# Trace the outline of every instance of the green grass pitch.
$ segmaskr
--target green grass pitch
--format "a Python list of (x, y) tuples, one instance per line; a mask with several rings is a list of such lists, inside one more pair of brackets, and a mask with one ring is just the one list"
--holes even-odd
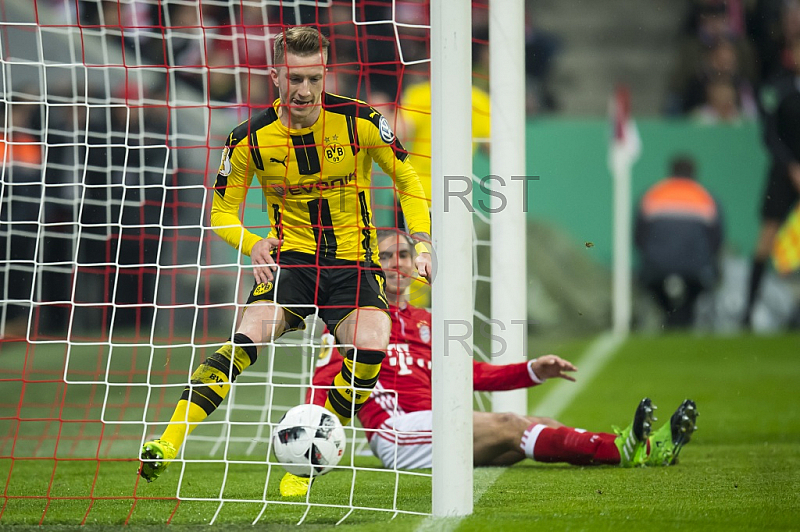
[[(355, 510), (339, 528), (346, 530), (410, 530), (414, 529), (483, 530), (798, 530), (800, 523), (800, 335), (711, 337), (687, 335), (630, 338), (558, 417), (563, 423), (592, 430), (609, 432), (611, 424), (627, 425), (638, 400), (647, 395), (659, 406), (657, 427), (664, 421), (686, 396), (698, 401), (698, 430), (675, 467), (639, 469), (534, 464), (528, 460), (509, 469), (476, 469), (474, 514), (459, 521), (427, 522), (425, 517)], [(178, 501), (174, 497), (180, 470), (172, 470), (153, 484), (137, 483), (135, 460), (125, 457), (113, 460), (67, 460), (52, 452), (38, 460), (11, 460), (9, 444), (0, 451), (0, 483), (2, 487), (0, 529), (19, 530), (43, 526), (61, 530), (83, 522), (91, 528), (126, 526), (126, 530), (158, 530), (169, 520), (174, 531), (206, 523), (218, 512), (216, 523), (228, 530), (251, 530), (250, 523), (264, 510), (258, 526), (291, 530), (307, 509), (302, 500), (287, 500), (288, 505), (233, 502), (221, 506), (213, 500), (219, 496), (246, 501), (260, 498), (266, 482), (273, 490), (283, 472), (260, 463), (236, 463), (230, 467), (223, 486), (220, 464), (190, 463), (184, 471), (184, 496), (208, 501)], [(404, 477), (395, 496), (393, 473), (376, 469), (356, 473), (353, 505), (396, 507), (417, 512), (430, 512), (430, 479), (424, 476)], [(320, 479), (312, 492), (314, 501), (349, 506), (353, 473), (341, 470)], [(306, 515), (304, 527), (326, 529), (347, 514), (346, 508), (314, 508)], [(578, 364), (586, 341), (558, 345), (552, 350)], [(5, 348), (1, 356), (12, 365), (18, 362), (21, 351)], [(545, 392), (544, 388), (530, 391), (531, 412)], [(11, 413), (3, 412), (0, 437), (6, 436)], [(358, 466), (376, 467), (376, 460), (357, 457)]]

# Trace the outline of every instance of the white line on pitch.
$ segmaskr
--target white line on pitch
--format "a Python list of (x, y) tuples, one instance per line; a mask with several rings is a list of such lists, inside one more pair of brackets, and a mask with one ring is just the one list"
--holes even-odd
[(547, 392), (531, 414), (532, 415), (556, 418), (570, 405), (575, 396), (585, 388), (616, 352), (627, 336), (613, 333), (604, 333), (597, 338), (588, 348), (584, 355), (577, 364), (579, 371), (575, 373), (576, 383), (560, 379), (546, 383)]
[[(562, 380), (547, 385), (548, 391), (543, 399), (535, 409), (535, 415), (540, 416), (556, 417), (561, 414), (574, 398), (593, 378), (605, 365), (616, 352), (627, 336), (623, 334), (605, 333), (597, 338), (587, 349), (584, 355), (580, 358), (578, 380), (574, 383)], [(479, 468), (474, 470), (474, 504), (476, 505), (484, 494), (508, 468), (493, 467), (491, 468)], [(415, 528), (415, 532), (451, 532), (457, 529), (464, 517), (454, 517), (440, 518), (431, 516), (425, 519)]]
[[(485, 493), (504, 472), (508, 468), (500, 467), (483, 467), (474, 469), (474, 491), (473, 500), (476, 505)], [(416, 527), (415, 532), (452, 532), (457, 528), (463, 519), (463, 517), (452, 517), (440, 518), (430, 517), (423, 520), (418, 527)]]

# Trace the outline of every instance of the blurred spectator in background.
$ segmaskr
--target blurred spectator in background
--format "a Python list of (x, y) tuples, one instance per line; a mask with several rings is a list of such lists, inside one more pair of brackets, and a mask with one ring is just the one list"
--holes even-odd
[[(540, 28), (535, 21), (529, 9), (526, 13), (525, 28), (525, 66), (526, 114), (533, 115), (556, 111), (558, 107), (558, 103), (550, 87), (555, 58), (560, 50), (561, 44), (557, 36)], [(473, 3), (473, 43), (472, 50), (473, 72), (473, 86), (488, 94), (490, 90), (490, 62), (488, 5), (483, 5), (483, 9), (476, 9), (476, 3)]]
[(0, 326), (0, 338), (25, 338), (28, 330), (30, 305), (12, 301), (31, 301), (33, 297), (35, 266), (37, 251), (41, 197), (42, 151), (39, 125), (34, 122), (39, 113), (37, 101), (17, 101), (7, 104), (0, 102), (0, 119), (5, 127), (0, 132), (0, 155), (2, 159), (2, 186), (0, 194), (0, 249), (6, 259), (2, 264), (0, 286), (5, 287), (6, 300), (4, 298)]
[(561, 47), (561, 43), (557, 36), (538, 27), (530, 14), (526, 16), (525, 33), (525, 60), (526, 82), (526, 112), (530, 115), (558, 110), (558, 102), (551, 90), (550, 85), (551, 76), (556, 57)]
[(74, 241), (79, 231), (77, 224), (77, 215), (81, 193), (80, 184), (82, 180), (86, 151), (85, 147), (86, 109), (85, 100), (78, 101), (78, 95), (84, 94), (83, 84), (73, 88), (69, 83), (54, 87), (49, 93), (45, 117), (39, 122), (47, 121), (46, 140), (44, 179), (46, 184), (43, 205), (44, 211), (40, 245), (42, 262), (40, 281), (42, 305), (38, 308), (39, 314), (37, 333), (62, 336), (66, 334), (70, 319), (75, 253)]
[(731, 79), (719, 78), (708, 82), (705, 86), (705, 101), (693, 110), (693, 117), (700, 123), (706, 125), (722, 124), (733, 125), (739, 124), (744, 120), (754, 120), (756, 116), (755, 110), (745, 111), (742, 106), (740, 95)]
[(5, 303), (5, 338), (24, 338), (30, 322), (31, 338), (40, 338), (44, 335), (64, 334), (68, 325), (73, 271), (76, 203), (79, 199), (78, 188), (85, 152), (81, 141), (85, 127), (85, 106), (63, 103), (74, 97), (74, 90), (60, 87), (49, 93), (47, 108), (35, 100), (36, 88), (22, 90), (31, 95), (31, 101), (19, 100), (8, 106), (8, 123), (0, 143), (0, 158), (4, 158), (4, 189), (2, 197), (2, 229), (0, 233), (0, 252), (7, 262), (3, 264), (0, 286), (8, 300), (35, 301), (33, 312), (29, 314), (29, 305)]
[(781, 14), (781, 29), (783, 40), (783, 46), (781, 50), (781, 63), (783, 68), (790, 71), (793, 69), (794, 59), (793, 44), (800, 39), (800, 0), (785, 0)]
[[(418, 173), (429, 207), (432, 200), (432, 186), (442, 186), (441, 177), (433, 178), (431, 170), (432, 139), (431, 120), (431, 87), (428, 81), (411, 85), (403, 93), (397, 121), (398, 128), (407, 140), (406, 148), (411, 155), (414, 166)], [(483, 142), (473, 142), (473, 148), (488, 151), (489, 144), (485, 142), (491, 135), (490, 104), (489, 94), (476, 86), (472, 86), (472, 138)], [(430, 286), (419, 279), (412, 285), (413, 303), (419, 306), (430, 307)], [(398, 202), (396, 220), (398, 228), (405, 230), (405, 221)]]
[(747, 14), (747, 33), (750, 37), (754, 45), (758, 60), (758, 75), (760, 80), (770, 80), (781, 70), (781, 51), (784, 46), (782, 28), (782, 21), (784, 9), (787, 4), (787, 0), (756, 0), (750, 3), (750, 7)]
[[(109, 107), (90, 107), (87, 164), (85, 178), (84, 204), (80, 220), (82, 226), (78, 258), (84, 266), (79, 272), (77, 295), (100, 305), (116, 304), (114, 324), (118, 327), (133, 327), (148, 335), (152, 324), (162, 224), (167, 226), (173, 218), (166, 209), (175, 204), (167, 196), (166, 180), (170, 177), (167, 166), (166, 125), (163, 114), (167, 107), (144, 105), (143, 98), (149, 98), (136, 83), (124, 85), (113, 95)], [(104, 322), (110, 325), (112, 316), (110, 307), (105, 306)]]
[[(85, 27), (100, 29), (105, 35), (110, 43), (123, 44), (126, 50), (136, 54), (136, 57), (146, 57), (148, 53), (164, 53), (159, 47), (148, 46), (149, 41), (148, 33), (157, 33), (158, 31), (149, 27), (160, 25), (154, 3), (143, 0), (80, 0), (77, 4), (78, 13), (77, 20)], [(145, 53), (136, 53), (140, 51)]]
[[(215, 101), (223, 101), (231, 98), (231, 92), (234, 88), (235, 82), (232, 76), (222, 74), (214, 68), (222, 65), (247, 64), (247, 50), (243, 50), (243, 57), (231, 53), (231, 40), (222, 41), (218, 26), (219, 22), (210, 15), (201, 20), (200, 5), (168, 3), (163, 8), (163, 19), (166, 27), (164, 49), (167, 55), (166, 64), (173, 67), (177, 79), (186, 83)], [(263, 53), (259, 60), (264, 64)], [(228, 26), (227, 31), (237, 31)], [(163, 64), (165, 58), (161, 57), (159, 62)], [(246, 41), (242, 35), (243, 46)], [(235, 64), (234, 57), (238, 60)]]
[[(398, 134), (405, 140), (405, 146), (412, 157), (429, 205), (432, 199), (431, 192), (432, 185), (431, 166), (432, 137), (431, 128), (431, 87), (429, 79), (407, 86), (401, 97), (397, 121)], [(472, 130), (472, 139), (489, 139), (491, 134), (490, 105), (490, 95), (481, 85), (487, 86), (488, 78), (480, 74), (488, 71), (488, 52), (487, 41), (484, 37), (488, 36), (485, 30), (478, 30), (481, 32), (473, 42)], [(475, 142), (472, 147), (487, 149), (488, 144), (484, 142)], [(405, 229), (401, 224), (398, 228)]]
[(764, 139), (771, 161), (768, 177), (761, 208), (761, 226), (752, 262), (745, 309), (743, 317), (743, 325), (747, 328), (751, 327), (752, 312), (763, 277), (767, 261), (772, 251), (775, 237), (782, 223), (787, 217), (800, 196), (800, 37), (789, 46), (792, 53), (792, 71), (779, 76), (774, 80), (764, 86), (760, 92), (760, 102), (763, 116)]
[(723, 235), (721, 211), (713, 197), (696, 179), (695, 162), (688, 156), (677, 156), (671, 161), (669, 177), (658, 182), (647, 191), (640, 203), (635, 223), (635, 243), (641, 259), (640, 281), (651, 292), (666, 314), (665, 327), (670, 328), (685, 328), (694, 325), (694, 310), (697, 297), (704, 291), (713, 289), (719, 277), (718, 261)]
[[(261, 107), (270, 105), (272, 101), (271, 84), (267, 75), (268, 67), (271, 63), (271, 40), (268, 7), (251, 4), (235, 5), (227, 12), (213, 11), (206, 6), (202, 6), (202, 22), (198, 17), (198, 6), (180, 6), (177, 12), (181, 19), (192, 20), (204, 37), (198, 42), (187, 42), (186, 52), (195, 55), (197, 60), (207, 57), (210, 68), (208, 72), (208, 87), (199, 87), (208, 92), (210, 100), (241, 103), (251, 107)], [(174, 25), (180, 26), (177, 18)]]
[(701, 68), (688, 82), (679, 98), (682, 113), (696, 113), (699, 108), (713, 103), (712, 90), (710, 86), (722, 84), (732, 87), (735, 94), (735, 100), (733, 104), (740, 115), (745, 118), (752, 119), (757, 118), (757, 106), (753, 86), (740, 72), (735, 47), (730, 39), (724, 38), (714, 43), (705, 53)]
[[(692, 102), (684, 102), (683, 98), (691, 94), (693, 81), (708, 79), (709, 75), (735, 75), (734, 83), (740, 86), (743, 81), (754, 87), (758, 80), (757, 73), (756, 56), (752, 45), (742, 33), (743, 20), (738, 16), (738, 10), (729, 10), (727, 2), (716, 0), (698, 1), (693, 3), (693, 9), (690, 16), (691, 23), (686, 26), (692, 31), (684, 37), (678, 48), (676, 64), (669, 82), (666, 109), (667, 114), (681, 114), (691, 109)], [(725, 57), (727, 50), (723, 49), (716, 54), (710, 53), (724, 40), (734, 50), (735, 62)], [(706, 94), (703, 90), (695, 90), (695, 94)], [(725, 71), (735, 68), (734, 73)]]
[(706, 22), (705, 18), (710, 12), (724, 13), (726, 21), (727, 32), (740, 38), (745, 32), (746, 12), (748, 7), (752, 2), (749, 0), (689, 0), (687, 8), (684, 16), (683, 31), (686, 35), (693, 35), (700, 31), (702, 27)]

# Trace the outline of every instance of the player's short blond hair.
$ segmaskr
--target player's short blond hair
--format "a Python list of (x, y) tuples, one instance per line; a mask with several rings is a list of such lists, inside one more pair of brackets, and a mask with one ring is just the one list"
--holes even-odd
[(273, 61), (275, 66), (277, 67), (285, 64), (285, 54), (290, 53), (301, 56), (306, 56), (322, 52), (324, 60), (327, 60), (330, 41), (315, 28), (310, 26), (297, 26), (288, 28), (276, 36), (274, 43), (274, 54)]

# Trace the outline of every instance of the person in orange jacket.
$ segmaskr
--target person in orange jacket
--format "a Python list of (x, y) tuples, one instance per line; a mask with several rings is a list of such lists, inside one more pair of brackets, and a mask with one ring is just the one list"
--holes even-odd
[(702, 292), (713, 288), (719, 278), (718, 259), (723, 237), (722, 215), (718, 204), (710, 193), (696, 180), (694, 159), (686, 156), (675, 156), (670, 163), (670, 176), (654, 184), (646, 193), (640, 202), (635, 224), (635, 242), (641, 261), (640, 277), (643, 284), (653, 295), (666, 313), (665, 326), (669, 328), (687, 328), (694, 323), (694, 308), (698, 297)]

